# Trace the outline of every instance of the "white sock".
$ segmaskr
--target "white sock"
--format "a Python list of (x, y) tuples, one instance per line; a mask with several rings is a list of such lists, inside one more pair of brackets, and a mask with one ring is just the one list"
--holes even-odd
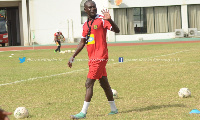
[(116, 111), (117, 107), (116, 109), (115, 101), (108, 101), (110, 105), (111, 109), (111, 111)]
[(82, 113), (86, 114), (89, 106), (90, 102), (88, 102), (84, 101), (84, 103), (83, 107), (81, 111)]

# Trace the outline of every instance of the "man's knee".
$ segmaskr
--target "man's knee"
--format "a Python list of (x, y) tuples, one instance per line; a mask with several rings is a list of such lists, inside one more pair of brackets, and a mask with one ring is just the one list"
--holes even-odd
[(85, 84), (85, 87), (88, 88), (92, 88), (94, 84), (94, 81), (90, 79), (91, 80), (87, 80)]
[(109, 85), (108, 81), (104, 80), (101, 80), (100, 82), (100, 86), (105, 90), (111, 89), (110, 85)]
[(89, 88), (90, 87), (90, 83), (88, 82), (86, 82), (85, 85), (86, 88)]

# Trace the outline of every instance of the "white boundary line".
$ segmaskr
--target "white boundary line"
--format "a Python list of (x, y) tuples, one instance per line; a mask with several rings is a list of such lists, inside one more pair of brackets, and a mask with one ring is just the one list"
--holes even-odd
[(57, 74), (46, 76), (40, 77), (30, 78), (26, 80), (21, 80), (13, 82), (8, 83), (0, 84), (0, 86), (11, 85), (9, 84), (14, 84), (22, 82), (34, 80), (39, 79), (52, 77), (61, 75), (68, 74), (76, 72), (83, 71), (87, 69), (90, 69), (88, 68), (84, 69), (76, 70), (72, 71), (63, 73)]
[[(8, 51), (0, 51), (0, 52), (4, 52), (15, 51), (24, 51), (22, 50), (10, 50)], [(29, 49), (28, 48), (28, 50), (29, 50)]]
[[(28, 81), (39, 79), (52, 77), (56, 76), (65, 75), (63, 74), (68, 74), (76, 72), (83, 71), (88, 69), (90, 68), (86, 68), (84, 69), (76, 70), (68, 72), (57, 74), (46, 76), (40, 77), (30, 78), (26, 80), (21, 80), (13, 82), (8, 83), (0, 84), (0, 86), (4, 86), (18, 83)], [(173, 53), (164, 55), (156, 56), (155, 57), (159, 57), (164, 56), (174, 55), (180, 53), (189, 51), (190, 50), (186, 50), (182, 51), (176, 52)], [(123, 64), (119, 62), (115, 63), (111, 63), (114, 64)], [(153, 58), (153, 57), (149, 57), (149, 58)], [(108, 64), (106, 65), (110, 65), (112, 64)], [(127, 60), (126, 62), (128, 62)]]

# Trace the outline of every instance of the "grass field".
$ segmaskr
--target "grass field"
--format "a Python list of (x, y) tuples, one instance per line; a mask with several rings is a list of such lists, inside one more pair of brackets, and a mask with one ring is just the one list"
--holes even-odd
[[(179, 120), (195, 120), (199, 119), (200, 115), (192, 115), (188, 113), (193, 109), (200, 109), (200, 74), (199, 70), (200, 64), (200, 43), (189, 43), (185, 44), (170, 44), (154, 45), (132, 46), (115, 46), (109, 47), (109, 61), (107, 65), (107, 69), (108, 77), (111, 87), (118, 92), (119, 98), (114, 100), (119, 110), (119, 114), (110, 116), (106, 115), (110, 112), (110, 107), (102, 89), (97, 81), (94, 87), (94, 94), (88, 111), (87, 118), (89, 120)], [(21, 106), (25, 107), (29, 110), (30, 116), (27, 120), (67, 120), (71, 114), (79, 113), (83, 104), (85, 92), (85, 88), (84, 86), (88, 70), (86, 49), (84, 49), (77, 57), (71, 69), (67, 67), (67, 63), (72, 53), (61, 54), (52, 52), (54, 50), (41, 50), (13, 51), (1, 52), (0, 55), (0, 92), (0, 106), (7, 111), (13, 112), (16, 108)], [(178, 95), (179, 88), (187, 87), (191, 90), (192, 96), (189, 98), (179, 98)], [(19, 63), (19, 58), (21, 58), (26, 56), (26, 61), (23, 63)], [(119, 57), (125, 58), (123, 63), (118, 62)], [(14, 115), (9, 116), (11, 120), (15, 120)], [(10, 58), (11, 54), (15, 54)]]

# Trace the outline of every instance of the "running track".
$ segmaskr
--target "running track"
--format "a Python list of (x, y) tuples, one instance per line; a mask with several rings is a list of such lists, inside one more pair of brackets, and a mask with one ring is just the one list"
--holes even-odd
[[(200, 43), (200, 39), (199, 41), (181, 41), (165, 42), (151, 42), (135, 43), (108, 43), (108, 46), (127, 46), (142, 45), (150, 45), (165, 44), (170, 44), (185, 43)], [(7, 51), (22, 50), (33, 50), (33, 47), (31, 46), (26, 46), (28, 47), (22, 46), (16, 46), (18, 47), (13, 46), (11, 47), (0, 47), (0, 51)], [(54, 46), (35, 46), (34, 48), (35, 50), (40, 49), (56, 49), (57, 46), (56, 45)], [(62, 48), (75, 48), (78, 46), (76, 45), (62, 45), (61, 49)]]

